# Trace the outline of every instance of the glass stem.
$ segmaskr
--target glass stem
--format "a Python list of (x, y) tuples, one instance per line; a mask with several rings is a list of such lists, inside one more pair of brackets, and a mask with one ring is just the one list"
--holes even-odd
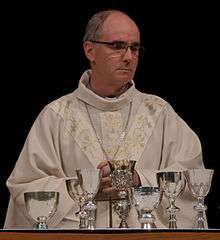
[(45, 216), (41, 216), (37, 218), (37, 222), (38, 221), (36, 229), (40, 230), (44, 230), (48, 229), (48, 225), (47, 227), (46, 222), (47, 218)]
[(80, 229), (84, 229), (87, 228), (87, 214), (83, 207), (80, 205), (79, 220), (80, 220), (79, 227)]
[(169, 216), (169, 229), (177, 229), (177, 225), (176, 214), (174, 213), (170, 213)]
[(146, 229), (152, 229), (156, 228), (156, 226), (154, 222), (155, 222), (155, 217), (151, 212), (147, 212), (143, 211), (140, 215), (138, 219), (141, 224), (141, 228)]
[(94, 230), (95, 228), (95, 212), (97, 208), (95, 204), (91, 201), (90, 201), (85, 205), (85, 209), (87, 214), (87, 229)]
[(171, 198), (169, 199), (170, 203), (170, 207), (167, 210), (167, 212), (169, 216), (169, 229), (177, 229), (177, 224), (176, 213), (181, 210), (179, 208), (175, 206), (175, 199)]
[(198, 197), (198, 201), (196, 206), (194, 206), (194, 208), (197, 212), (196, 220), (197, 222), (197, 228), (200, 229), (204, 229), (205, 227), (205, 212), (207, 208), (204, 204), (204, 197)]

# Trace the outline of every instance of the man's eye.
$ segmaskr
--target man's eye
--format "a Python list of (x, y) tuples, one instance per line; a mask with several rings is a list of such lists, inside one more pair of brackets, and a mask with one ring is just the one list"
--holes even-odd
[(136, 52), (139, 50), (139, 46), (135, 45), (133, 46), (131, 45), (130, 47), (131, 51)]
[(124, 45), (127, 45), (123, 42), (114, 42), (112, 46), (115, 50), (120, 50), (125, 48), (126, 46)]

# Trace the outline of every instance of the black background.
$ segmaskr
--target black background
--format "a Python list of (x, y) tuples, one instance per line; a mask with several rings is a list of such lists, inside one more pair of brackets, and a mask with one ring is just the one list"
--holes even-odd
[(35, 119), (44, 106), (55, 99), (74, 90), (77, 86), (79, 77), (88, 68), (88, 64), (83, 54), (82, 47), (82, 40), (87, 20), (96, 12), (104, 9), (115, 8), (127, 12), (136, 22), (140, 28), (142, 35), (142, 43), (146, 49), (145, 55), (141, 58), (135, 79), (137, 88), (142, 91), (158, 95), (168, 101), (178, 113), (199, 136), (203, 147), (204, 161), (206, 168), (214, 168), (215, 172), (210, 193), (205, 199), (208, 206), (208, 219), (210, 228), (220, 228), (219, 190), (218, 183), (220, 182), (219, 151), (219, 106), (217, 81), (220, 79), (217, 70), (217, 65), (219, 71), (219, 55), (217, 49), (219, 27), (217, 23), (217, 5), (196, 3), (161, 4), (157, 1), (153, 4), (136, 1), (117, 1), (81, 1), (81, 6), (76, 5), (75, 1), (70, 4), (60, 3), (54, 4), (34, 2), (23, 4), (10, 3), (0, 6), (3, 18), (1, 32), (2, 69), (1, 74), (1, 161), (0, 227), (3, 227), (4, 220), (7, 207), (9, 194), (5, 183), (12, 170), (21, 150), (27, 135)]

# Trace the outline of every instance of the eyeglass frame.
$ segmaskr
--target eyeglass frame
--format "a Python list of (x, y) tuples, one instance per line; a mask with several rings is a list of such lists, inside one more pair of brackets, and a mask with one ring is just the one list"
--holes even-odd
[[(127, 51), (129, 47), (131, 52), (134, 56), (138, 57), (139, 55), (140, 57), (140, 49), (143, 53), (144, 51), (144, 47), (142, 46), (140, 46), (140, 44), (136, 42), (131, 44), (129, 44), (126, 42), (117, 40), (113, 41), (106, 41), (90, 40), (86, 40), (88, 41), (99, 44), (104, 44), (112, 47), (110, 48), (115, 51), (123, 51), (125, 52), (120, 52), (121, 55), (125, 54)], [(116, 47), (118, 46), (113, 46), (116, 44), (122, 44), (122, 46), (118, 48)], [(133, 49), (136, 48), (138, 49)]]

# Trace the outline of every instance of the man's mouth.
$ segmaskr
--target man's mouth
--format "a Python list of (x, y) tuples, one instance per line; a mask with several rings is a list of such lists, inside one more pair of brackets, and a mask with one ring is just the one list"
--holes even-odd
[(131, 69), (127, 68), (120, 68), (117, 70), (124, 71), (131, 72)]

